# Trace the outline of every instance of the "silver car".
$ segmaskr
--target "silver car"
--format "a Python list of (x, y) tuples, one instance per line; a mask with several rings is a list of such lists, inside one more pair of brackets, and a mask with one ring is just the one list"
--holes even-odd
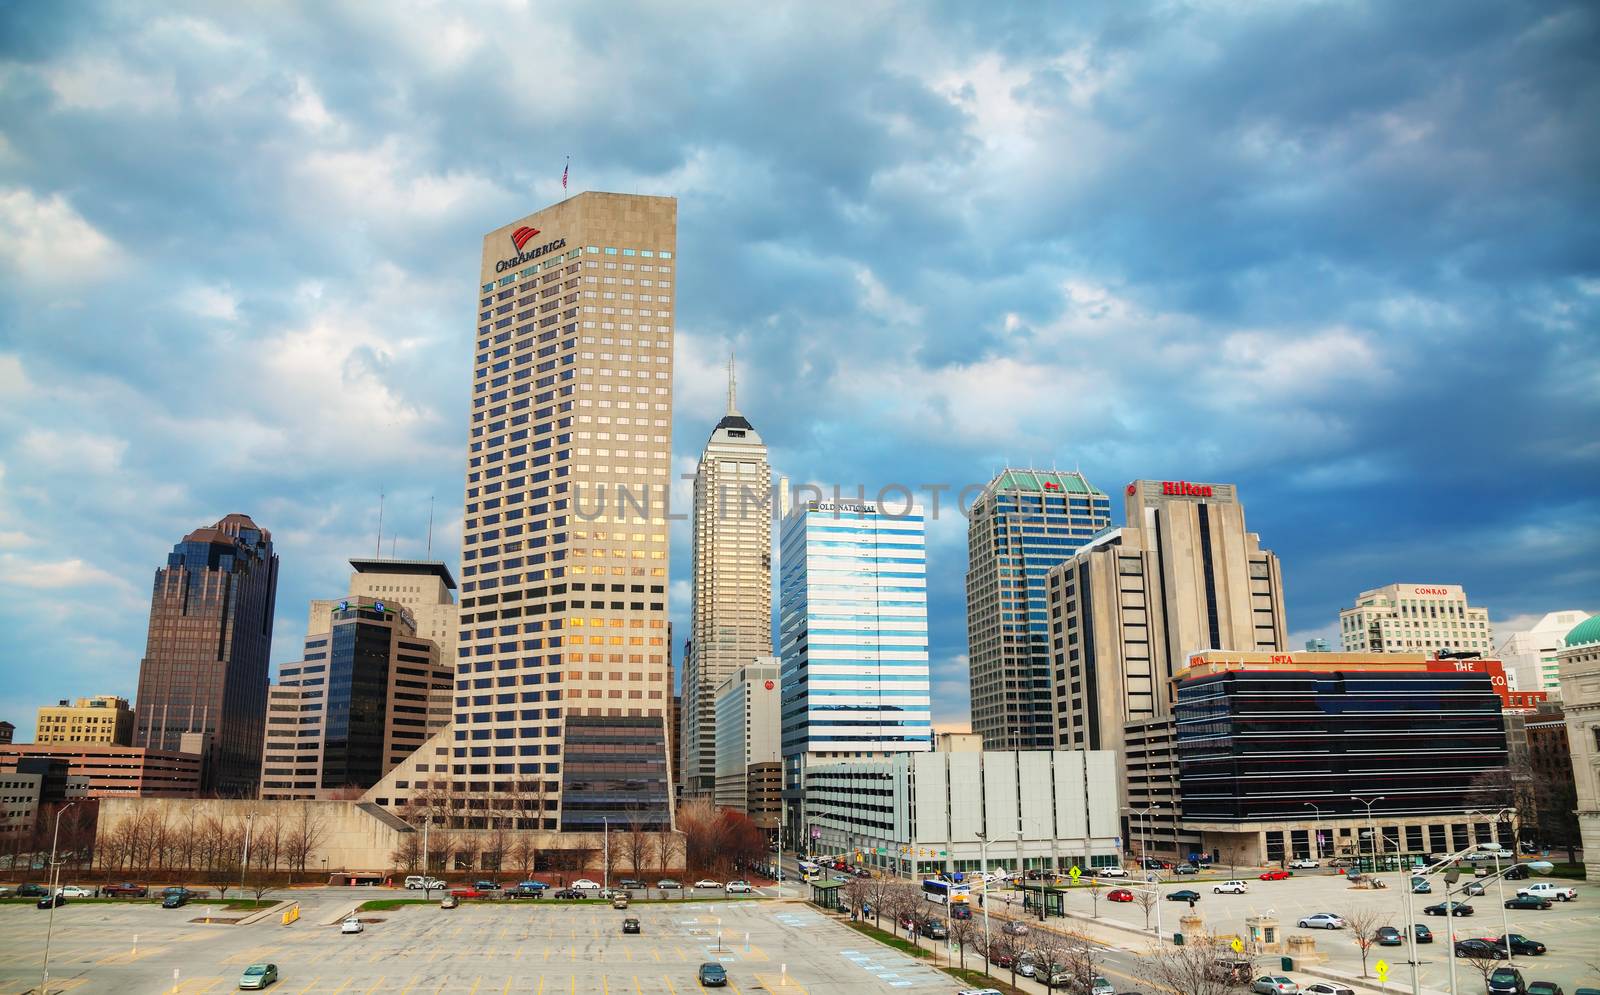
[(1258, 995), (1299, 995), (1299, 986), (1291, 979), (1284, 976), (1263, 976), (1256, 979), (1252, 985), (1252, 991)]

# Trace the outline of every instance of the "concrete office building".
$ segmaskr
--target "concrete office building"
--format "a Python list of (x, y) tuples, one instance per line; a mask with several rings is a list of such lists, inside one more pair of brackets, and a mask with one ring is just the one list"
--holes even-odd
[(1062, 870), (1118, 864), (1117, 760), (1109, 751), (960, 751), (899, 754), (870, 760), (821, 762), (805, 768), (805, 793), (809, 825), (816, 830), (810, 845), (813, 853), (859, 855), (862, 863), (914, 878), (938, 872), (979, 870), (983, 858), (981, 836), (990, 839), (987, 856), (990, 868)]
[(333, 603), (325, 631), (311, 631), (306, 637), (302, 661), (281, 665), (279, 681), (270, 688), (260, 796), (264, 798), (304, 799), (333, 797), (336, 792), (370, 788), (448, 723), (448, 714), (440, 714), (434, 703), (447, 700), (453, 684), (453, 668), (439, 660), (437, 647), (429, 639), (417, 637), (413, 615), (404, 605), (364, 596)]
[(973, 731), (982, 736), (987, 750), (1049, 749), (1055, 746), (1054, 703), (1046, 583), (1047, 573), (1072, 555), (1083, 543), (1110, 524), (1109, 498), (1077, 472), (1006, 469), (988, 483), (968, 514), (967, 629)]
[[(1583, 848), (1586, 854), (1600, 854), (1600, 616), (1594, 616), (1575, 626), (1564, 638), (1564, 645), (1558, 653), (1558, 670), (1576, 793), (1576, 809)], [(1600, 860), (1591, 859), (1586, 862), (1586, 878), (1591, 881), (1600, 881)]]
[(184, 536), (155, 575), (146, 651), (140, 666), (133, 745), (167, 753), (198, 748), (203, 754), (202, 791), (240, 795), (253, 792), (259, 780), (278, 568), (270, 533), (239, 513)]
[(15, 730), (14, 724), (7, 721), (0, 721), (0, 745), (9, 744), (13, 742)]
[(10, 772), (0, 772), (0, 847), (9, 849), (13, 840), (31, 833), (35, 827), (38, 815), (43, 777), (38, 774)]
[(1340, 611), (1341, 648), (1346, 652), (1475, 652), (1489, 656), (1494, 647), (1487, 609), (1470, 606), (1463, 588), (1458, 585), (1392, 584), (1385, 587), (1361, 592), (1354, 606)]
[[(768, 655), (737, 669), (717, 687), (714, 700), (716, 762), (716, 781), (714, 799), (716, 806), (752, 814), (752, 808), (765, 809), (769, 804), (759, 797), (761, 787), (772, 784), (781, 759), (780, 720), (780, 665), (777, 657)], [(776, 828), (776, 822), (765, 828)]]
[(1372, 854), (1368, 817), (1379, 833), (1379, 852), (1418, 855), (1463, 849), (1469, 841), (1490, 840), (1493, 830), (1471, 810), (1493, 812), (1511, 803), (1506, 734), (1502, 717), (1504, 687), (1492, 680), (1499, 667), (1462, 667), (1421, 654), (1325, 654), (1208, 651), (1192, 655), (1173, 679), (1183, 828), (1200, 836), (1196, 849), (1228, 864), (1282, 864), (1293, 859)]
[(16, 771), (31, 758), (53, 758), (66, 762), (65, 776), (85, 778), (85, 797), (160, 797), (173, 798), (194, 797), (200, 794), (202, 759), (199, 754), (103, 744), (13, 744), (0, 747), (0, 771)]
[(712, 432), (699, 461), (695, 475), (692, 529), (690, 641), (686, 648), (682, 690), (684, 714), (683, 767), (679, 774), (684, 799), (710, 797), (721, 778), (714, 697), (720, 685), (739, 669), (772, 652), (771, 531), (771, 475), (765, 446), (752, 424), (738, 411), (734, 368), (729, 360), (727, 410)]
[(39, 743), (103, 743), (126, 746), (132, 745), (133, 723), (134, 716), (127, 699), (116, 696), (97, 696), (70, 701), (62, 698), (56, 706), (43, 706), (38, 711), (35, 741)]
[(315, 600), (312, 604), (307, 632), (327, 632), (332, 611), (343, 600), (365, 598), (403, 606), (408, 610), (416, 629), (415, 636), (432, 641), (438, 648), (440, 660), (453, 668), (455, 663), (459, 611), (455, 600), (456, 582), (447, 565), (443, 561), (375, 558), (354, 558), (349, 561), (352, 571), (346, 598)]
[(1504, 634), (1494, 654), (1504, 663), (1516, 689), (1545, 692), (1555, 699), (1561, 697), (1557, 655), (1563, 649), (1565, 636), (1576, 626), (1590, 617), (1588, 612), (1570, 610), (1547, 613), (1530, 629)]
[(1054, 675), (1058, 749), (1114, 750), (1123, 769), (1124, 838), (1132, 838), (1135, 820), (1156, 851), (1185, 856), (1200, 840), (1180, 831), (1175, 738), (1171, 723), (1171, 679), (1192, 652), (1209, 648), (1280, 651), (1287, 645), (1280, 562), (1247, 527), (1235, 485), (1142, 480), (1125, 487), (1125, 526), (1102, 533), (1049, 574), (1047, 585)]
[[(448, 776), (469, 792), (537, 793), (548, 802), (538, 828), (588, 832), (646, 812), (651, 826), (670, 827), (666, 733), (670, 670), (667, 623), (668, 524), (665, 503), (671, 466), (676, 201), (670, 198), (592, 192), (579, 194), (490, 232), (483, 240), (468, 445), (455, 709)], [(473, 820), (463, 798), (451, 825)]]

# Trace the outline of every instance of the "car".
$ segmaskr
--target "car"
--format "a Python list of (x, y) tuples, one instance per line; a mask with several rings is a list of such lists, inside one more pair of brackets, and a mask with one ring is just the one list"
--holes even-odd
[(1533, 895), (1519, 895), (1504, 901), (1504, 908), (1509, 909), (1528, 909), (1545, 910), (1551, 908), (1552, 904), (1551, 899)]
[(455, 887), (450, 890), (451, 895), (460, 899), (474, 899), (487, 897), (487, 894), (474, 886), (467, 886), (463, 885)]
[(1290, 871), (1282, 869), (1276, 869), (1267, 871), (1258, 876), (1261, 881), (1275, 881), (1288, 879), (1292, 876)]
[(1039, 970), (1039, 966), (1035, 955), (1031, 953), (1025, 953), (1018, 958), (1015, 967), (1017, 973), (1025, 977), (1035, 978)]
[(1191, 864), (1180, 864), (1172, 868), (1173, 875), (1194, 875), (1199, 873), (1199, 868)]
[(629, 896), (625, 893), (621, 892), (616, 892), (611, 897), (611, 908), (618, 910), (625, 910), (629, 908), (630, 900)]
[(1167, 865), (1162, 861), (1152, 858), (1146, 858), (1143, 862), (1144, 869), (1149, 870), (1159, 870), (1164, 869)]
[(145, 886), (127, 882), (106, 886), (101, 889), (102, 896), (110, 897), (134, 897), (143, 898), (148, 897), (148, 888)]
[(459, 898), (452, 894), (448, 894), (441, 900), (441, 909), (454, 909), (458, 907), (460, 903)]
[(1454, 952), (1456, 957), (1495, 959), (1506, 959), (1507, 954), (1505, 948), (1494, 943), (1490, 940), (1477, 938), (1468, 938), (1455, 941)]
[(572, 882), (568, 887), (571, 889), (582, 891), (597, 891), (601, 889), (601, 885), (593, 880), (584, 878)]
[(94, 892), (92, 889), (76, 885), (66, 885), (58, 888), (58, 894), (67, 898), (89, 898), (94, 897)]
[(618, 886), (625, 889), (638, 889), (646, 887), (641, 880), (629, 878), (623, 878), (618, 882)]
[(1433, 942), (1433, 935), (1430, 928), (1424, 924), (1416, 923), (1414, 926), (1415, 942), (1422, 944), (1428, 944)]
[(67, 904), (67, 900), (64, 895), (58, 894), (52, 896), (48, 895), (39, 899), (36, 904), (36, 908), (41, 909), (53, 909)]
[(702, 879), (695, 882), (693, 887), (699, 889), (723, 889), (723, 883), (712, 879)]
[(1404, 941), (1404, 934), (1394, 927), (1390, 926), (1382, 926), (1375, 931), (1374, 936), (1377, 945), (1384, 946), (1401, 946)]
[(1471, 881), (1464, 887), (1463, 892), (1466, 896), (1475, 897), (1484, 895), (1486, 891), (1485, 885), (1478, 881)]
[(512, 898), (531, 897), (540, 897), (550, 887), (544, 882), (535, 880), (521, 881), (505, 893)]
[(565, 888), (555, 891), (553, 897), (558, 900), (578, 900), (586, 898), (585, 892), (573, 888)]
[(973, 912), (970, 906), (964, 903), (953, 903), (950, 908), (951, 919), (969, 920), (973, 918)]
[(45, 886), (31, 883), (23, 883), (16, 888), (16, 897), (43, 897), (49, 892)]
[(673, 879), (661, 879), (656, 882), (656, 888), (659, 890), (677, 890), (682, 888), (681, 882)]
[(1475, 910), (1468, 904), (1457, 902), (1445, 902), (1425, 907), (1423, 911), (1425, 915), (1438, 916), (1465, 917), (1473, 915)]
[(725, 968), (719, 963), (713, 962), (705, 962), (698, 967), (697, 978), (700, 985), (708, 987), (713, 986), (727, 986), (728, 978)]
[(180, 891), (167, 894), (162, 899), (161, 907), (165, 909), (173, 909), (180, 908), (188, 903), (189, 899), (189, 893), (185, 891)]
[(626, 917), (622, 923), (622, 932), (625, 934), (638, 934), (641, 932), (640, 921), (637, 917)]
[(1528, 983), (1527, 988), (1528, 995), (1564, 995), (1562, 988), (1554, 982), (1540, 981)]
[(1347, 857), (1336, 857), (1329, 860), (1327, 864), (1328, 868), (1345, 868), (1357, 866), (1358, 862), (1355, 858)]
[(925, 937), (932, 939), (947, 939), (949, 935), (948, 929), (942, 921), (935, 919), (928, 919), (922, 923), (919, 932)]
[(1095, 869), (1094, 874), (1100, 877), (1109, 878), (1125, 878), (1129, 877), (1129, 872), (1126, 868), (1119, 866), (1112, 866)]
[(1329, 982), (1316, 982), (1301, 989), (1303, 995), (1355, 995), (1354, 989)]
[(1413, 877), (1411, 881), (1411, 888), (1413, 893), (1418, 894), (1426, 894), (1431, 893), (1431, 885), (1425, 878), (1417, 877)]
[(752, 887), (748, 881), (740, 879), (729, 881), (724, 887), (725, 892), (729, 894), (742, 893), (752, 893)]
[(262, 989), (280, 980), (277, 965), (270, 963), (259, 963), (246, 967), (240, 978), (238, 985), (239, 990), (254, 989)]
[(1490, 995), (1527, 995), (1527, 987), (1520, 971), (1513, 967), (1496, 967), (1487, 979), (1487, 990)]
[(1531, 874), (1528, 865), (1519, 863), (1506, 868), (1502, 873), (1502, 878), (1506, 880), (1521, 880), (1528, 879)]
[(1002, 927), (1002, 933), (1006, 935), (1017, 936), (1021, 936), (1025, 935), (1029, 932), (1029, 928), (1026, 924), (1013, 920), (1007, 920)]
[(1317, 913), (1310, 916), (1302, 918), (1298, 921), (1298, 928), (1342, 929), (1346, 924), (1344, 918), (1331, 913)]
[(1540, 882), (1517, 889), (1518, 896), (1531, 895), (1562, 901), (1571, 901), (1577, 899), (1577, 893), (1575, 889), (1569, 886), (1559, 885), (1549, 882)]
[(1202, 896), (1196, 891), (1188, 889), (1182, 889), (1170, 892), (1165, 896), (1166, 900), (1173, 901), (1184, 901), (1193, 902), (1198, 901)]
[(359, 934), (364, 932), (364, 925), (360, 919), (355, 917), (350, 917), (343, 920), (341, 927), (341, 934)]
[(998, 989), (987, 988), (981, 989), (963, 989), (956, 993), (956, 995), (1003, 995)]
[(1513, 953), (1519, 955), (1542, 955), (1546, 953), (1547, 949), (1545, 944), (1527, 937), (1522, 934), (1512, 934), (1493, 938), (1489, 940), (1503, 948), (1508, 938)]
[(1107, 894), (1108, 901), (1123, 903), (1130, 903), (1136, 900), (1134, 894), (1131, 890), (1124, 888), (1118, 888), (1111, 891)]
[(1242, 880), (1230, 880), (1214, 886), (1213, 890), (1214, 894), (1220, 894), (1224, 893), (1235, 894), (1245, 894), (1248, 890), (1248, 886), (1246, 882)]
[(1317, 860), (1306, 858), (1300, 858), (1291, 862), (1290, 867), (1293, 869), (1314, 869), (1320, 866)]
[(1251, 986), (1251, 991), (1260, 995), (1298, 995), (1299, 987), (1292, 979), (1282, 976), (1264, 975), (1255, 979)]
[(474, 887), (480, 891), (487, 892), (501, 890), (501, 884), (495, 881), (485, 880), (479, 880), (474, 883)]

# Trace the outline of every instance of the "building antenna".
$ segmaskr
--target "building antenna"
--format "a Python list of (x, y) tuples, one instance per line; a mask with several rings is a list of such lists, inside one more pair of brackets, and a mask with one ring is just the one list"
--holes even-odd
[(427, 551), (426, 558), (431, 559), (431, 535), (433, 526), (434, 508), (434, 496), (430, 495), (430, 506), (427, 535)]
[(381, 544), (383, 517), (384, 495), (382, 484), (380, 484), (380, 510), (378, 522), (378, 531), (375, 552), (375, 558), (381, 559)]
[(737, 415), (736, 398), (736, 365), (735, 352), (731, 347), (728, 363), (728, 388), (727, 415)]

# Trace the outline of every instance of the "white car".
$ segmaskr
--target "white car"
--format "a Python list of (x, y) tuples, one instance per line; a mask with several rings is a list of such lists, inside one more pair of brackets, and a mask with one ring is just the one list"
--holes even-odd
[(343, 920), (341, 927), (341, 934), (358, 934), (364, 932), (364, 926), (360, 919), (353, 917)]
[(1569, 901), (1576, 899), (1577, 893), (1574, 888), (1547, 882), (1540, 882), (1517, 889), (1517, 896), (1535, 896), (1552, 900)]
[(723, 883), (710, 879), (702, 879), (694, 883), (694, 888), (713, 889), (722, 889)]
[(425, 889), (440, 890), (446, 888), (446, 883), (439, 879), (417, 875), (412, 875), (405, 878), (405, 888), (412, 890), (421, 890)]
[(1301, 989), (1302, 995), (1356, 995), (1355, 991), (1348, 987), (1327, 982), (1318, 982), (1306, 986)]
[(1213, 890), (1215, 894), (1229, 893), (1232, 894), (1244, 894), (1249, 890), (1248, 885), (1244, 880), (1230, 880), (1214, 886)]
[(58, 888), (57, 893), (64, 898), (88, 898), (93, 897), (93, 890), (85, 887), (74, 885), (68, 885)]
[(1292, 861), (1290, 865), (1291, 869), (1314, 869), (1320, 866), (1319, 862), (1315, 860), (1307, 858), (1303, 858)]
[(726, 893), (730, 894), (737, 893), (752, 893), (752, 888), (748, 881), (740, 880), (732, 880), (726, 884), (725, 889)]
[(1319, 913), (1298, 920), (1298, 928), (1342, 929), (1346, 924), (1342, 917), (1329, 913)]
[(1118, 866), (1099, 868), (1093, 872), (1096, 876), (1108, 878), (1126, 878), (1130, 875), (1126, 868)]
[(602, 886), (598, 883), (589, 879), (578, 879), (569, 885), (570, 888), (576, 890), (591, 890), (598, 891)]

